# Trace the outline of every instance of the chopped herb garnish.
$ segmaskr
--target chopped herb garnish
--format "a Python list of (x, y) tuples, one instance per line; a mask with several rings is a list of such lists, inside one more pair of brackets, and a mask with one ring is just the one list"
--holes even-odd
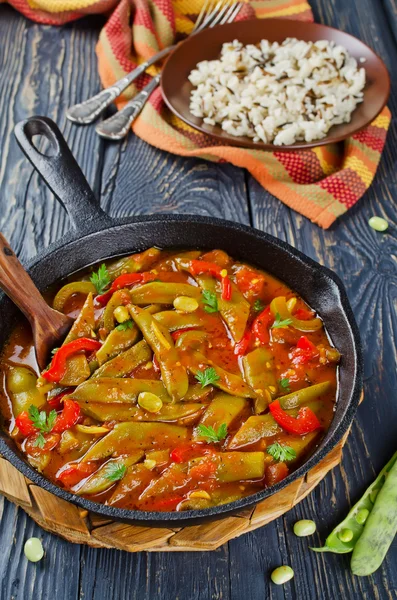
[(297, 457), (296, 452), (292, 447), (286, 446), (282, 446), (279, 442), (275, 442), (265, 450), (277, 461), (284, 462), (293, 460)]
[(285, 328), (292, 324), (292, 319), (289, 318), (282, 320), (280, 315), (281, 314), (277, 313), (276, 314), (275, 320), (272, 326), (272, 328)]
[(284, 378), (279, 380), (280, 387), (288, 393), (292, 392), (291, 391), (290, 387), (289, 380), (288, 378)]
[(203, 298), (204, 310), (208, 313), (213, 313), (218, 312), (218, 305), (217, 298), (215, 293), (209, 290), (203, 290), (202, 294)]
[(257, 299), (254, 304), (253, 307), (254, 311), (259, 312), (260, 312), (263, 310), (265, 306), (261, 300)]
[(96, 273), (94, 272), (90, 278), (91, 283), (96, 287), (98, 294), (103, 294), (109, 285), (111, 281), (106, 265), (102, 264)]
[(216, 443), (221, 441), (225, 439), (227, 435), (227, 425), (224, 423), (220, 425), (220, 426), (217, 432), (215, 430), (212, 426), (206, 426), (202, 424), (198, 425), (197, 430), (200, 436), (206, 438), (206, 441)]
[(127, 469), (125, 465), (116, 462), (112, 462), (107, 465), (105, 471), (105, 476), (107, 480), (114, 482), (122, 479), (125, 475)]
[(56, 352), (61, 348), (57, 347), (55, 348), (51, 351), (51, 355), (53, 356), (57, 353)]
[(132, 329), (133, 325), (133, 323), (132, 319), (130, 319), (128, 320), (123, 322), (116, 326), (116, 329), (120, 331), (125, 331), (128, 329)]
[(208, 367), (203, 371), (199, 371), (195, 376), (195, 377), (199, 383), (200, 383), (202, 388), (207, 387), (205, 386), (213, 384), (216, 382), (220, 379), (219, 375), (217, 374), (215, 369), (212, 367)]
[(45, 445), (45, 441), (46, 441), (42, 433), (39, 433), (33, 445), (42, 449)]
[(37, 407), (33, 405), (31, 405), (28, 410), (29, 417), (34, 427), (36, 427), (40, 432), (45, 433), (49, 433), (52, 429), (54, 425), (57, 415), (56, 411), (53, 408), (48, 415), (45, 411), (39, 411)]

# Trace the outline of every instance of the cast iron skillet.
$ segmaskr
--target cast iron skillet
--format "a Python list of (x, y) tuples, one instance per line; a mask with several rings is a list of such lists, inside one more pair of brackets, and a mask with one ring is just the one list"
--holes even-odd
[[(219, 219), (190, 216), (168, 215), (112, 219), (99, 208), (94, 196), (58, 128), (49, 118), (33, 117), (15, 125), (15, 135), (22, 150), (69, 214), (73, 228), (64, 238), (39, 254), (28, 266), (29, 272), (40, 291), (75, 271), (101, 260), (142, 250), (152, 246), (164, 248), (221, 248), (236, 258), (253, 264), (277, 276), (300, 294), (322, 317), (329, 334), (343, 356), (340, 368), (340, 387), (334, 420), (320, 446), (305, 463), (283, 481), (272, 487), (232, 503), (203, 510), (170, 513), (131, 511), (107, 506), (78, 497), (53, 484), (31, 467), (5, 432), (0, 432), (0, 453), (33, 482), (59, 497), (98, 514), (117, 520), (153, 526), (177, 526), (193, 524), (235, 513), (245, 507), (255, 504), (276, 492), (303, 475), (329, 453), (347, 431), (355, 415), (362, 386), (362, 363), (359, 333), (343, 286), (336, 275), (285, 243), (263, 232), (238, 224)], [(21, 315), (14, 305), (2, 294), (0, 298), (0, 347), (4, 344)], [(50, 141), (52, 156), (42, 155), (32, 143), (32, 137), (40, 134)]]

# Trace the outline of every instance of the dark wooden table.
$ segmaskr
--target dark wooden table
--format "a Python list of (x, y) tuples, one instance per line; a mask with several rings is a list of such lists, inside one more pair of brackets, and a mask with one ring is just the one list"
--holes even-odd
[[(34, 114), (51, 116), (59, 125), (103, 207), (113, 215), (149, 214), (167, 212), (192, 213), (222, 217), (252, 225), (285, 240), (321, 263), (333, 268), (345, 283), (361, 331), (365, 355), (365, 401), (360, 408), (345, 450), (341, 467), (330, 473), (308, 498), (282, 518), (211, 553), (143, 553), (135, 554), (73, 545), (43, 531), (13, 504), (1, 499), (0, 562), (0, 600), (77, 600), (121, 599), (136, 600), (249, 600), (282, 599), (312, 600), (397, 599), (397, 538), (383, 565), (373, 577), (359, 578), (351, 576), (348, 555), (314, 554), (306, 542), (294, 537), (290, 527), (299, 518), (314, 518), (318, 525), (317, 545), (357, 499), (397, 447), (396, 306), (397, 291), (396, 194), (396, 123), (392, 125), (374, 184), (362, 200), (328, 231), (323, 231), (264, 191), (245, 171), (226, 164), (216, 165), (200, 160), (183, 158), (157, 151), (132, 135), (121, 145), (102, 142), (91, 128), (77, 128), (65, 120), (65, 108), (100, 89), (94, 49), (102, 19), (93, 17), (58, 29), (31, 23), (4, 4), (0, 10), (0, 228), (24, 261), (68, 231), (69, 223), (64, 211), (49, 193), (18, 148), (12, 132), (16, 122)], [(395, 0), (311, 0), (316, 20), (352, 33), (370, 45), (384, 59), (390, 71), (394, 88), (397, 75), (397, 11)], [(28, 563), (23, 554), (24, 540), (34, 535), (42, 539), (47, 555), (39, 564)], [(296, 578), (284, 587), (273, 586), (268, 576), (273, 568), (284, 563), (293, 566)], [(375, 233), (366, 222), (374, 213), (385, 217), (390, 223), (388, 234)], [(394, 89), (389, 105), (396, 115), (396, 93)]]

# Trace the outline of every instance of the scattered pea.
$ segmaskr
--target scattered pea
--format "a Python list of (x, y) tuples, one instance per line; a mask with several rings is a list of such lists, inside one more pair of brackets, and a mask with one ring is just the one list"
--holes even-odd
[(338, 535), (339, 539), (343, 542), (350, 542), (353, 538), (353, 532), (351, 529), (345, 528), (338, 533)]
[(301, 537), (305, 537), (313, 534), (316, 530), (316, 525), (314, 521), (310, 520), (300, 520), (294, 524), (293, 530), (296, 536)]
[(38, 562), (43, 558), (44, 554), (44, 550), (40, 538), (33, 537), (28, 539), (25, 543), (24, 548), (24, 553), (27, 559), (32, 562)]
[(211, 500), (211, 497), (209, 493), (205, 490), (195, 490), (197, 491), (192, 491), (189, 496), (189, 498), (197, 498)]
[(356, 520), (358, 524), (363, 525), (367, 519), (369, 514), (369, 510), (365, 508), (363, 508), (358, 511), (356, 515)]
[(196, 299), (185, 296), (178, 296), (173, 303), (175, 309), (187, 313), (193, 312), (197, 309), (199, 305)]
[(369, 219), (368, 223), (375, 231), (382, 232), (386, 231), (388, 228), (388, 222), (384, 219), (380, 217), (376, 216), (374, 216)]
[(149, 392), (141, 392), (138, 396), (138, 403), (140, 407), (147, 411), (152, 413), (156, 413), (160, 411), (163, 405), (161, 398), (154, 394)]
[(129, 320), (130, 318), (129, 313), (126, 307), (122, 306), (117, 306), (119, 307), (116, 307), (113, 313), (114, 316), (118, 323), (122, 323)]
[(294, 572), (292, 568), (288, 566), (280, 566), (274, 570), (271, 574), (271, 578), (273, 582), (277, 585), (283, 585), (294, 577)]

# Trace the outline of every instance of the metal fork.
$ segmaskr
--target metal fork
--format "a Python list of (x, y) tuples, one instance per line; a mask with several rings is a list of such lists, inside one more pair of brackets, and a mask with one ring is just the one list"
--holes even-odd
[[(68, 119), (78, 124), (88, 124), (92, 122), (134, 81), (149, 67), (166, 56), (176, 48), (177, 44), (164, 49), (145, 62), (118, 81), (112, 86), (103, 90), (99, 93), (91, 98), (79, 104), (73, 106), (68, 109), (66, 115)], [(190, 35), (197, 33), (207, 27), (212, 27), (217, 24), (222, 24), (233, 21), (242, 6), (242, 2), (229, 4), (229, 0), (206, 0), (206, 1), (197, 19), (194, 27)], [(159, 80), (156, 76), (138, 95), (134, 100), (145, 99), (158, 84)]]

